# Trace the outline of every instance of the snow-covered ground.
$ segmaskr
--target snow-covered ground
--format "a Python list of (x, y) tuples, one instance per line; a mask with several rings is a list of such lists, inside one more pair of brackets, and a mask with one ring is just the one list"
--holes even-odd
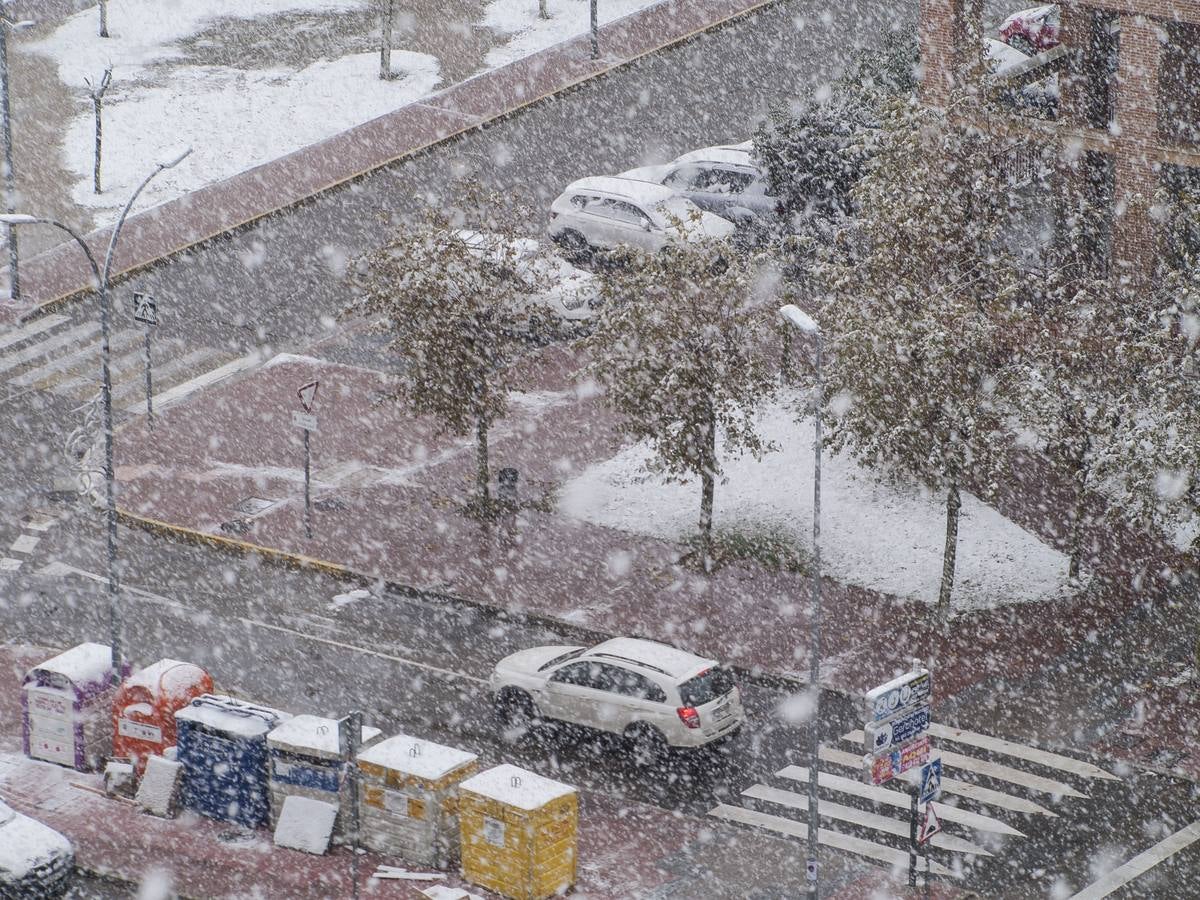
[[(490, 51), (486, 59), (486, 66), (490, 69), (499, 67), (590, 30), (590, 0), (547, 0), (550, 19), (541, 19), (538, 14), (539, 6), (538, 0), (492, 0), (485, 10), (483, 24), (502, 34), (512, 35), (507, 43)], [(600, 0), (597, 11), (598, 21), (601, 26), (645, 7), (654, 5), (661, 0)]]
[[(945, 531), (944, 499), (918, 487), (902, 488), (878, 480), (847, 457), (825, 453), (822, 464), (822, 552), (824, 573), (842, 582), (925, 602), (936, 602), (940, 583)], [(1068, 589), (1066, 557), (970, 494), (963, 494), (953, 608), (970, 609), (1048, 599)], [(780, 448), (757, 463), (749, 456), (725, 461), (726, 481), (716, 486), (715, 526), (747, 530), (774, 526), (794, 533), (807, 547), (811, 545), (813, 466), (811, 419), (797, 424), (789, 407), (774, 405), (761, 416), (762, 434)], [(675, 540), (694, 533), (699, 516), (698, 484), (669, 484), (645, 472), (648, 449), (641, 444), (628, 447), (613, 458), (590, 468), (563, 487), (560, 510), (588, 522)]]
[[(254, 19), (287, 14), (339, 14), (367, 9), (372, 0), (257, 0), (253, 3), (234, 3), (229, 0), (124, 0), (109, 6), (109, 39), (98, 38), (96, 9), (90, 8), (71, 17), (46, 38), (21, 48), (53, 59), (60, 79), (79, 100), (79, 110), (63, 138), (63, 165), (74, 177), (72, 200), (92, 209), (97, 225), (112, 222), (133, 189), (159, 162), (169, 160), (190, 145), (194, 153), (179, 166), (156, 177), (136, 207), (143, 210), (345, 131), (431, 93), (441, 81), (439, 59), (427, 54), (393, 49), (392, 68), (401, 76), (391, 82), (379, 79), (377, 50), (317, 61), (301, 69), (275, 67), (260, 69), (188, 64), (182, 43), (223, 20)], [(539, 19), (537, 0), (493, 0), (480, 23), (511, 39), (487, 55), (486, 68), (495, 68), (589, 30), (589, 0), (550, 0), (551, 19)], [(85, 88), (85, 78), (96, 84), (107, 66), (113, 68), (113, 81), (104, 98), (102, 194), (93, 194), (94, 118)], [(659, 0), (605, 0), (600, 5), (601, 23), (613, 20)]]

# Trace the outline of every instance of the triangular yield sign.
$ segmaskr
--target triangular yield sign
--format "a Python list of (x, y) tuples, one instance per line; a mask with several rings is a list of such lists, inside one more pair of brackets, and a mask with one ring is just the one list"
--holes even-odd
[(934, 807), (932, 803), (927, 803), (925, 816), (921, 824), (918, 836), (918, 843), (923, 844), (928, 841), (931, 837), (942, 830), (941, 823), (935, 812)]
[(313, 403), (319, 386), (319, 381), (312, 381), (299, 388), (297, 393), (302, 405), (306, 412), (311, 412)]

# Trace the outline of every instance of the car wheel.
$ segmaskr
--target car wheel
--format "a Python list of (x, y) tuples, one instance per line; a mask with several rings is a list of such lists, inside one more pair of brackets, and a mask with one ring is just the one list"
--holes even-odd
[(1036, 50), (1028, 38), (1023, 35), (1018, 34), (1012, 36), (1008, 42), (1011, 47), (1023, 53), (1028, 56), (1032, 56), (1036, 55)]
[(573, 230), (565, 230), (558, 239), (560, 245), (568, 256), (578, 259), (586, 259), (591, 256), (592, 250), (588, 240), (580, 233)]
[(498, 721), (503, 729), (516, 739), (531, 731), (537, 720), (536, 709), (532, 698), (526, 691), (516, 688), (506, 688), (498, 693), (494, 701), (494, 708)]
[(635, 723), (626, 729), (625, 736), (630, 745), (634, 763), (639, 768), (651, 768), (660, 764), (666, 758), (668, 747), (665, 737), (656, 727), (643, 723)]

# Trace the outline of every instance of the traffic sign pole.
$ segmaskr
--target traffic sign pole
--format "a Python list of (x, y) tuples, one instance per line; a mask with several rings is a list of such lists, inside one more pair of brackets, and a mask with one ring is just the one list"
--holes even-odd
[(145, 379), (146, 397), (147, 419), (150, 430), (154, 427), (153, 417), (152, 396), (151, 339), (151, 328), (146, 324), (144, 345), (145, 353)]
[(911, 795), (910, 816), (909, 876), (908, 881), (909, 887), (915, 888), (917, 884), (918, 832), (918, 788), (914, 787)]
[(303, 428), (304, 459), (304, 479), (305, 485), (304, 489), (305, 511), (304, 520), (306, 539), (312, 539), (311, 514), (310, 465), (310, 432), (308, 428)]

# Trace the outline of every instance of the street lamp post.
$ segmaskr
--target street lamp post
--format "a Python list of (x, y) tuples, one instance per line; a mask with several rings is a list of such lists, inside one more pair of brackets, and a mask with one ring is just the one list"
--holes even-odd
[(780, 308), (779, 314), (783, 321), (801, 333), (812, 336), (815, 341), (814, 457), (812, 598), (809, 690), (812, 694), (810, 765), (808, 784), (808, 832), (807, 839), (809, 896), (815, 900), (819, 897), (818, 867), (818, 839), (819, 817), (818, 807), (819, 753), (819, 720), (820, 696), (819, 673), (822, 617), (821, 596), (820, 512), (820, 490), (822, 427), (821, 410), (823, 402), (822, 359), (822, 333), (816, 321), (792, 303)]
[[(0, 71), (0, 129), (4, 145), (3, 165), (4, 169), (6, 211), (10, 214), (14, 213), (15, 203), (15, 178), (12, 147), (12, 133), (10, 107), (11, 83), (7, 55), (7, 38), (9, 30), (17, 31), (34, 25), (32, 21), (14, 21), (8, 18), (5, 10), (12, 0), (6, 0), (0, 6)], [(9, 252), (10, 294), (12, 301), (19, 302), (21, 298), (18, 265), (19, 258), (16, 232), (10, 224), (6, 229), (6, 238)]]
[(122, 623), (116, 562), (116, 531), (117, 525), (114, 490), (112, 391), (110, 365), (110, 326), (111, 312), (110, 283), (115, 247), (123, 225), (135, 201), (151, 180), (163, 171), (177, 165), (193, 151), (189, 148), (172, 160), (157, 165), (154, 171), (143, 180), (126, 203), (110, 237), (102, 269), (98, 265), (88, 245), (74, 229), (52, 218), (16, 214), (0, 215), (0, 221), (10, 227), (25, 224), (47, 224), (58, 228), (68, 234), (81, 248), (92, 270), (99, 299), (101, 326), (101, 419), (104, 436), (104, 467), (107, 565), (112, 673), (113, 684), (118, 684), (121, 678), (122, 640)]

